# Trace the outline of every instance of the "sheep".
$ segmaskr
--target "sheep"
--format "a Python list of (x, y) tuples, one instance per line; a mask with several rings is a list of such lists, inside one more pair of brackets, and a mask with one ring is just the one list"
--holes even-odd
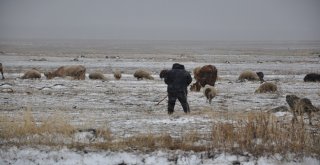
[(193, 69), (193, 73), (194, 77), (195, 80), (199, 80), (201, 78), (199, 77), (198, 77), (201, 67), (197, 67)]
[(37, 69), (33, 68), (25, 72), (23, 76), (20, 78), (25, 79), (34, 79), (41, 78), (41, 74)]
[(217, 79), (217, 70), (215, 66), (211, 65), (206, 65), (204, 66), (200, 69), (198, 74), (199, 80), (198, 80), (201, 86), (203, 87), (207, 84), (212, 85), (210, 86), (214, 86)]
[(3, 74), (3, 67), (1, 62), (0, 65), (0, 70), (2, 77), (2, 79), (6, 79), (5, 78)]
[(314, 73), (311, 73), (307, 74), (304, 78), (304, 82), (320, 82), (320, 74)]
[(95, 73), (90, 73), (89, 75), (89, 79), (91, 79), (98, 80), (96, 79), (101, 80), (107, 80), (107, 79), (102, 73), (98, 72), (93, 72)]
[(201, 87), (203, 87), (208, 84), (209, 85), (214, 86), (217, 79), (217, 70), (215, 66), (211, 65), (206, 65), (200, 68), (201, 69), (195, 68), (194, 71), (194, 76), (196, 80), (196, 83), (192, 84), (190, 88), (191, 91), (200, 91)]
[[(238, 80), (242, 81), (246, 80), (251, 81), (256, 81), (260, 80), (260, 79), (257, 73), (249, 70), (245, 70), (247, 71), (242, 72), (238, 78)], [(262, 75), (261, 73), (258, 74)], [(263, 77), (262, 78), (263, 80)]]
[(313, 106), (311, 102), (308, 98), (303, 98), (301, 99), (295, 95), (286, 95), (286, 101), (288, 104), (293, 114), (292, 122), (295, 122), (297, 119), (297, 114), (300, 115), (302, 120), (303, 120), (303, 114), (306, 113), (308, 114), (309, 121), (309, 125), (312, 125), (311, 118), (311, 113), (319, 111), (319, 109)]
[(143, 79), (143, 78), (151, 80), (155, 80), (154, 79), (149, 72), (148, 72), (144, 70), (140, 69), (138, 70), (134, 73), (134, 77), (138, 79), (137, 80)]
[(114, 77), (116, 80), (120, 80), (122, 76), (121, 71), (117, 70), (113, 72), (114, 76)]
[(208, 85), (207, 84), (204, 88), (203, 92), (206, 98), (209, 103), (210, 105), (211, 103), (213, 98), (217, 95), (217, 91), (216, 90), (213, 86)]
[(167, 73), (169, 70), (168, 69), (165, 69), (161, 70), (161, 71), (159, 75), (160, 78), (162, 79), (166, 77)]
[(199, 70), (200, 72), (201, 67), (197, 67), (193, 69), (194, 80), (195, 78), (196, 82), (191, 85), (190, 87), (190, 91), (192, 91), (196, 92), (200, 91), (201, 87), (200, 83), (197, 81), (200, 79), (199, 74)]
[(190, 91), (197, 92), (199, 92), (201, 88), (201, 84), (200, 86), (199, 82), (197, 82), (193, 83), (190, 87)]
[(255, 93), (265, 93), (270, 92), (272, 93), (277, 91), (277, 86), (275, 84), (268, 82), (264, 82), (266, 83), (261, 84), (257, 90), (256, 89)]
[(83, 80), (85, 79), (85, 75), (86, 69), (84, 66), (80, 65), (75, 65), (71, 66), (64, 66), (60, 67), (56, 70), (52, 72), (48, 72), (44, 73), (47, 79), (51, 79), (55, 77), (64, 77), (69, 76), (75, 78), (73, 79)]

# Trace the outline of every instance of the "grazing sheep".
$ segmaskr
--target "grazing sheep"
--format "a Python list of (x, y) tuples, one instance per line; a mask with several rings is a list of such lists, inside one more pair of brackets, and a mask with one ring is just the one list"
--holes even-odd
[(162, 79), (166, 77), (168, 70), (169, 69), (164, 69), (163, 71), (162, 69), (159, 75), (160, 78)]
[(255, 93), (265, 93), (269, 92), (272, 93), (277, 91), (277, 86), (275, 84), (268, 82), (264, 82), (266, 83), (261, 84), (257, 90), (256, 89)]
[(307, 74), (304, 78), (304, 82), (320, 82), (320, 74), (314, 73), (311, 73)]
[(0, 70), (2, 77), (2, 79), (5, 79), (3, 73), (3, 67), (1, 62), (0, 64)]
[(196, 80), (196, 83), (192, 84), (190, 88), (190, 90), (195, 91), (200, 91), (201, 87), (203, 87), (208, 84), (209, 85), (214, 86), (217, 79), (217, 70), (215, 66), (211, 65), (205, 65), (198, 70), (196, 67), (194, 70), (194, 76)]
[(25, 79), (34, 79), (41, 78), (41, 74), (37, 69), (33, 68), (25, 72), (23, 76), (20, 78)]
[(145, 78), (146, 79), (153, 80), (154, 79), (149, 72), (148, 72), (144, 70), (138, 69), (140, 70), (138, 70), (134, 73), (134, 77), (138, 79), (139, 80)]
[(117, 70), (115, 71), (114, 72), (114, 77), (116, 80), (120, 80), (122, 76), (121, 71)]
[(107, 80), (107, 79), (102, 73), (98, 72), (93, 72), (95, 73), (90, 73), (89, 75), (89, 79), (91, 79), (98, 80), (96, 79), (101, 80)]
[(287, 95), (286, 97), (286, 101), (288, 104), (293, 114), (293, 117), (292, 122), (295, 122), (297, 119), (297, 114), (301, 116), (302, 122), (303, 120), (303, 114), (306, 113), (308, 114), (309, 122), (310, 125), (312, 125), (311, 118), (311, 113), (319, 111), (319, 109), (313, 106), (310, 100), (306, 98), (303, 98), (301, 99), (295, 95)]
[(217, 70), (215, 66), (211, 65), (206, 65), (204, 66), (200, 69), (200, 70), (198, 75), (197, 75), (199, 78), (199, 80), (198, 80), (201, 86), (203, 87), (208, 84), (209, 85), (214, 86), (217, 79)]
[(51, 79), (55, 77), (64, 77), (69, 76), (75, 78), (73, 79), (83, 80), (85, 79), (85, 75), (86, 69), (84, 66), (80, 65), (76, 65), (72, 66), (64, 66), (60, 67), (56, 70), (52, 72), (47, 72), (43, 74), (48, 78), (46, 79)]
[(213, 86), (207, 85), (204, 87), (203, 93), (204, 92), (205, 97), (206, 97), (208, 102), (209, 102), (210, 105), (211, 103), (213, 98), (217, 95), (217, 91), (216, 90)]
[(242, 81), (246, 80), (251, 81), (255, 81), (260, 80), (260, 79), (257, 73), (256, 73), (252, 71), (248, 70), (243, 72), (242, 72), (239, 77), (238, 80)]

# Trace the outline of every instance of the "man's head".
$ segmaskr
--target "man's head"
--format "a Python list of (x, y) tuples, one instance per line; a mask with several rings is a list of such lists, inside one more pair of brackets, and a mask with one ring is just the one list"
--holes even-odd
[(185, 69), (184, 65), (182, 65), (178, 63), (174, 63), (172, 67), (172, 69)]

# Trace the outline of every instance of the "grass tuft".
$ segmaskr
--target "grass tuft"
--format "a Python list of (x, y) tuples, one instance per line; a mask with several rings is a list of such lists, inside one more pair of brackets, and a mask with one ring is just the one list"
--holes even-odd
[(23, 116), (20, 121), (6, 116), (0, 116), (0, 140), (2, 144), (33, 145), (66, 146), (80, 150), (90, 147), (92, 148), (114, 150), (127, 150), (152, 151), (160, 149), (192, 151), (198, 152), (203, 151), (208, 153), (221, 152), (227, 152), (235, 154), (249, 153), (255, 156), (265, 156), (279, 154), (285, 156), (289, 154), (294, 154), (300, 156), (314, 156), (319, 157), (320, 153), (320, 136), (318, 131), (311, 130), (307, 125), (299, 122), (294, 125), (279, 122), (275, 116), (262, 112), (220, 112), (205, 114), (212, 115), (214, 119), (219, 119), (207, 133), (200, 133), (196, 130), (189, 131), (185, 133), (181, 133), (181, 137), (173, 137), (168, 133), (154, 134), (156, 133), (139, 134), (128, 138), (113, 137), (109, 127), (99, 128), (95, 128), (93, 140), (87, 143), (76, 140), (75, 135), (79, 130), (68, 123), (69, 120), (62, 114), (53, 115), (42, 121), (37, 123), (33, 116), (31, 108), (29, 108), (23, 112)]
[(302, 123), (293, 127), (290, 125), (284, 125), (283, 123), (279, 122), (272, 117), (265, 113), (257, 113), (259, 114), (249, 113), (246, 120), (239, 120), (231, 124), (229, 123), (220, 123), (213, 126), (212, 131), (212, 148), (221, 148), (225, 151), (230, 152), (248, 152), (256, 156), (268, 155), (273, 154), (283, 154), (285, 155), (291, 153), (311, 155), (313, 154), (320, 155), (320, 138), (319, 134), (315, 134), (307, 130)]

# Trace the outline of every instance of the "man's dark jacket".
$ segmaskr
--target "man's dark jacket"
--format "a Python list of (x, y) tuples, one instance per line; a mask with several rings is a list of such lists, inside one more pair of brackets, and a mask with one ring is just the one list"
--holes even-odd
[(167, 72), (167, 75), (164, 81), (168, 85), (167, 88), (167, 92), (181, 92), (183, 91), (187, 92), (187, 88), (190, 83), (192, 82), (192, 78), (189, 72), (186, 71), (183, 65), (176, 63), (174, 65), (173, 63), (172, 69)]

